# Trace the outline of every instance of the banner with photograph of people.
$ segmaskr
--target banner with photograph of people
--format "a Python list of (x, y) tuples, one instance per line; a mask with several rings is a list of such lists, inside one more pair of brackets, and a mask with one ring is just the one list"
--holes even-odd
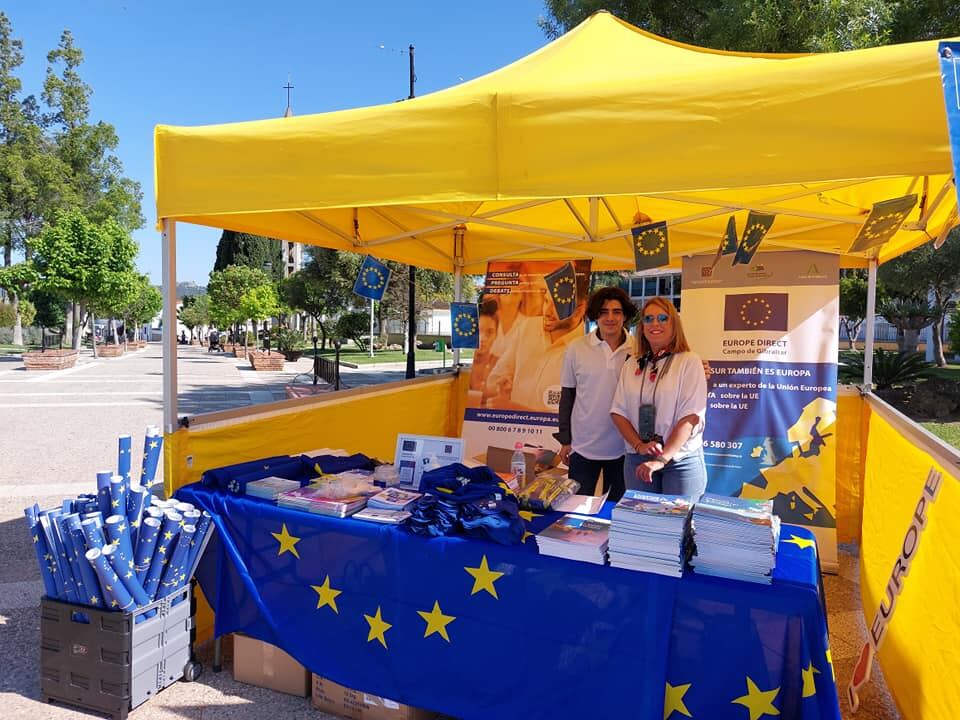
[(489, 262), (479, 304), (479, 346), (474, 355), (462, 432), (466, 457), (485, 462), (489, 446), (513, 451), (516, 442), (522, 442), (527, 452), (536, 452), (538, 459), (550, 464), (549, 459), (560, 446), (552, 436), (557, 430), (562, 362), (567, 344), (584, 333), (584, 319), (589, 291), (590, 260), (568, 261)]
[(704, 445), (709, 491), (747, 498), (773, 499), (775, 511), (785, 523), (807, 526), (817, 535), (824, 567), (836, 567), (836, 457), (837, 367), (839, 332), (838, 257), (803, 251), (756, 254), (746, 266), (715, 262), (713, 255), (684, 258), (683, 266), (681, 312), (690, 346), (711, 366)]

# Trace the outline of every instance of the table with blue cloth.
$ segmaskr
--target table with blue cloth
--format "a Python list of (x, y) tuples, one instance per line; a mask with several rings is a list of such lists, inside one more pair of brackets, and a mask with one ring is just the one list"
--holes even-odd
[(524, 513), (529, 532), (522, 544), (511, 546), (458, 537), (423, 538), (395, 526), (317, 515), (195, 484), (181, 488), (176, 496), (210, 512), (218, 530), (205, 555), (197, 577), (215, 612), (215, 636), (238, 631), (280, 647), (313, 672), (349, 687), (461, 718), (735, 718), (840, 718), (829, 648), (825, 613), (813, 535), (804, 529), (784, 524), (771, 586), (703, 576), (688, 571), (680, 579), (539, 555), (534, 536), (560, 515)]

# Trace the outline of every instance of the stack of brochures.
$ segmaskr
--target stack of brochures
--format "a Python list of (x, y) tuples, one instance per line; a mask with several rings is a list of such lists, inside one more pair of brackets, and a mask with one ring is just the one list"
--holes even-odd
[(318, 514), (340, 517), (345, 517), (353, 514), (365, 506), (367, 502), (368, 495), (358, 494), (341, 497), (331, 497), (323, 485), (309, 485), (304, 487), (290, 490), (280, 493), (277, 497), (278, 506), (299, 509)]
[(675, 577), (681, 576), (688, 553), (689, 543), (689, 518), (692, 505), (691, 499), (685, 496), (648, 493), (637, 490), (627, 490), (612, 512), (609, 551), (611, 565), (615, 567), (637, 570)]
[(275, 477), (269, 477), (264, 479), (248, 482), (245, 486), (245, 494), (251, 496), (257, 497), (270, 500), (276, 500), (279, 494), (291, 490), (300, 488), (301, 484), (298, 480), (294, 480)]
[(540, 554), (598, 564), (605, 564), (610, 521), (598, 518), (578, 515), (565, 515), (537, 535), (536, 540)]
[(776, 564), (776, 552), (780, 530), (780, 518), (773, 514), (772, 500), (746, 499), (707, 493), (697, 502), (692, 514), (693, 534), (696, 550), (691, 563), (697, 573), (768, 584), (772, 581), (772, 572)]
[(407, 511), (422, 495), (422, 493), (401, 489), (397, 487), (390, 487), (370, 497), (367, 503), (367, 508), (373, 508), (396, 511)]
[(397, 525), (402, 523), (408, 519), (411, 515), (410, 511), (385, 509), (370, 507), (369, 502), (367, 507), (360, 510), (353, 515), (353, 518), (384, 524), (390, 524)]

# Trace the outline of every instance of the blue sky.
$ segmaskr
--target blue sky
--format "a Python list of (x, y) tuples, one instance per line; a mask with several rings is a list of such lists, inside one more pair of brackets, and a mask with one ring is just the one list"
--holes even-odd
[[(414, 44), (418, 95), (458, 84), (514, 61), (547, 43), (536, 22), (543, 11), (543, 0), (493, 0), (484, 4), (434, 1), (256, 2), (249, 0), (5, 0), (2, 9), (10, 19), (14, 36), (24, 42), (25, 61), (18, 72), (25, 94), (41, 95), (47, 52), (56, 47), (63, 29), (71, 30), (85, 57), (80, 76), (92, 87), (91, 120), (114, 124), (121, 142), (117, 152), (127, 176), (139, 182), (144, 193), (143, 211), (148, 223), (133, 235), (140, 245), (139, 267), (159, 285), (161, 272), (159, 235), (155, 230), (152, 135), (155, 124), (198, 125), (268, 118), (282, 115), (286, 105), (285, 83), (292, 76), (294, 113), (300, 115), (389, 102), (408, 95), (407, 45)], [(178, 226), (178, 280), (194, 280), (204, 285), (213, 263), (219, 231), (182, 224)]]

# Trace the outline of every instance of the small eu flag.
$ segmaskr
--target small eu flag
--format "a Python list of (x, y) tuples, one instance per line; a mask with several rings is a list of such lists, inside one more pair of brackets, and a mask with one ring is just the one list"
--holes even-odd
[(732, 265), (747, 264), (751, 261), (761, 242), (768, 232), (774, 221), (776, 216), (772, 214), (757, 213), (751, 210), (748, 215), (747, 223), (745, 227), (738, 247)]
[(576, 273), (572, 262), (567, 262), (558, 269), (544, 276), (548, 291), (553, 302), (559, 319), (564, 320), (572, 316), (577, 304)]
[(726, 229), (720, 240), (718, 249), (711, 268), (715, 268), (721, 257), (737, 252), (738, 246), (737, 232), (735, 215), (731, 215), (728, 219)]
[(911, 195), (875, 203), (848, 252), (859, 252), (882, 245), (892, 238), (899, 229), (917, 202), (917, 195)]
[(478, 305), (470, 303), (453, 302), (451, 306), (452, 330), (452, 338), (451, 347), (456, 348), (477, 348), (479, 343), (479, 320)]
[(631, 228), (635, 260), (635, 267), (638, 272), (668, 265), (670, 258), (667, 225), (665, 221), (655, 223), (640, 226)]
[(366, 298), (379, 301), (383, 297), (390, 274), (389, 268), (385, 265), (371, 256), (365, 256), (353, 289), (355, 293)]

